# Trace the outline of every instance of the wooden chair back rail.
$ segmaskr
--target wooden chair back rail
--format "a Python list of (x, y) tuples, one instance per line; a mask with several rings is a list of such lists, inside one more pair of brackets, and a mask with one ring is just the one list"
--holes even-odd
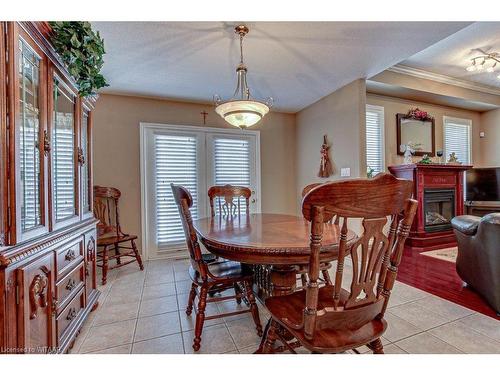
[(244, 199), (245, 203), (245, 213), (249, 215), (249, 200), (252, 193), (248, 187), (229, 185), (219, 185), (213, 186), (208, 190), (211, 212), (211, 216), (215, 216), (216, 212), (214, 205), (214, 201), (216, 201), (218, 210), (221, 215), (241, 215), (241, 200)]
[(94, 186), (94, 215), (99, 221), (97, 226), (98, 232), (98, 236), (100, 236), (114, 232), (117, 237), (127, 235), (122, 232), (120, 224), (119, 209), (119, 198), (121, 197), (121, 193), (118, 189), (111, 187)]
[[(301, 195), (302, 198), (304, 198), (306, 194), (314, 188), (323, 184), (325, 183), (311, 183), (303, 188)], [(334, 213), (331, 217), (326, 220), (326, 221), (330, 223), (334, 222), (335, 225), (339, 225), (339, 217), (336, 215)]]
[[(328, 183), (314, 187), (305, 196), (302, 204), (304, 217), (311, 222), (311, 253), (309, 265), (309, 281), (306, 291), (306, 300), (302, 324), (305, 337), (311, 340), (316, 329), (331, 328), (356, 329), (376, 318), (380, 318), (384, 315), (391, 291), (393, 287), (405, 242), (417, 207), (417, 202), (411, 198), (413, 185), (411, 181), (401, 180), (387, 174), (382, 174), (371, 180), (352, 180)], [(339, 253), (333, 289), (333, 307), (318, 308), (319, 279), (320, 265), (319, 258), (324, 226), (334, 211), (342, 220)], [(348, 222), (354, 218), (362, 219), (364, 232), (349, 250), (347, 245)], [(342, 289), (342, 281), (345, 259), (348, 251), (352, 260), (353, 274), (348, 293)], [(388, 235), (384, 234), (383, 230), (389, 216), (392, 219)], [(297, 323), (293, 328), (297, 329)]]

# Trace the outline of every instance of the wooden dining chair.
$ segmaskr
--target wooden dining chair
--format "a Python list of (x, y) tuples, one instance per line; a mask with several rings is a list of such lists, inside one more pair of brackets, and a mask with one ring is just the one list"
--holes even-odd
[[(323, 277), (321, 281), (328, 285), (332, 285), (332, 282), (329, 273), (330, 268), (331, 269), (331, 262), (324, 262), (320, 264), (320, 270)], [(300, 275), (302, 288), (303, 287), (304, 289), (307, 285), (307, 281), (308, 267), (304, 265), (298, 265), (297, 268), (297, 274)], [(301, 196), (304, 198), (306, 194), (314, 188), (323, 184), (324, 183), (312, 183), (303, 188)], [(330, 223), (334, 222), (337, 226), (339, 222), (338, 215), (333, 214), (332, 212), (331, 217), (327, 217), (325, 221)]]
[[(251, 191), (248, 187), (231, 185), (227, 184), (228, 185), (216, 185), (209, 188), (208, 193), (210, 204), (211, 216), (215, 216), (217, 210), (220, 215), (242, 215), (242, 203), (245, 202), (245, 209), (244, 213), (248, 215), (249, 213)], [(214, 207), (214, 200), (216, 204)]]
[[(289, 295), (269, 298), (264, 302), (271, 315), (257, 353), (270, 353), (287, 350), (295, 353), (294, 347), (303, 346), (314, 353), (337, 353), (352, 349), (357, 352), (357, 348), (366, 345), (375, 353), (383, 353), (383, 346), (380, 338), (387, 328), (384, 316), (396, 277), (403, 250), (417, 207), (417, 201), (411, 199), (414, 182), (395, 178), (388, 174), (382, 174), (372, 179), (356, 179), (327, 183), (312, 189), (303, 199), (302, 212), (305, 219), (311, 222), (311, 234), (309, 268), (309, 278), (307, 288)], [(333, 212), (342, 218), (340, 243), (334, 285), (319, 286), (317, 282), (320, 270), (319, 263), (324, 225)], [(347, 241), (348, 221), (362, 219), (364, 231), (350, 248)], [(342, 288), (345, 259), (349, 249), (352, 262), (352, 277), (346, 289)], [(384, 234), (384, 227), (390, 217), (390, 228), (388, 234)], [(284, 344), (277, 348), (273, 347), (277, 339)], [(290, 335), (292, 339), (288, 341), (286, 335)]]
[[(252, 289), (253, 275), (249, 269), (241, 267), (240, 263), (227, 260), (222, 260), (208, 264), (203, 259), (197, 235), (194, 229), (190, 209), (194, 203), (190, 192), (182, 186), (171, 184), (173, 195), (178, 208), (185, 235), (191, 262), (189, 273), (192, 283), (186, 310), (186, 315), (191, 315), (194, 306), (196, 312), (195, 335), (192, 348), (197, 352), (200, 348), (201, 338), (204, 321), (229, 316), (246, 313), (251, 313), (256, 326), (257, 334), (261, 337), (262, 331), (258, 309)], [(205, 317), (205, 309), (207, 303), (217, 302), (232, 299), (241, 300), (242, 296), (250, 308)], [(235, 290), (242, 290), (243, 296), (237, 293), (228, 296), (212, 297), (207, 296), (210, 290), (225, 289), (233, 288), (235, 284), (241, 284), (241, 288), (235, 288)], [(197, 306), (193, 303), (198, 296), (198, 302)]]
[[(102, 267), (102, 285), (105, 285), (107, 280), (107, 274), (110, 269), (118, 268), (137, 261), (141, 270), (145, 269), (144, 268), (141, 257), (137, 249), (135, 242), (138, 236), (124, 233), (121, 229), (119, 211), (119, 199), (122, 193), (116, 188), (112, 187), (94, 186), (94, 215), (99, 221), (97, 225), (97, 266)], [(116, 265), (112, 266), (108, 265), (111, 259), (116, 259)], [(120, 259), (124, 257), (134, 258), (125, 262)], [(130, 247), (124, 246), (124, 244), (130, 241)], [(115, 253), (113, 255), (109, 254), (111, 250)], [(119, 250), (126, 250), (125, 252)]]

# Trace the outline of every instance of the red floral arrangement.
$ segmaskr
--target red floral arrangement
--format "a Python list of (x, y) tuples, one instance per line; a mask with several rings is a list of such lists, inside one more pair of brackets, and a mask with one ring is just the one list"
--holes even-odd
[(405, 119), (409, 119), (407, 118), (423, 121), (432, 121), (433, 117), (428, 114), (428, 112), (420, 110), (418, 107), (413, 109), (413, 108), (409, 110), (405, 117)]

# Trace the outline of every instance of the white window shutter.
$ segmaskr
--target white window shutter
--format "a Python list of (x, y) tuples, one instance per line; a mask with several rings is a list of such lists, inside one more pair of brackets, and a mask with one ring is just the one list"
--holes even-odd
[(189, 190), (193, 198), (193, 206), (190, 211), (194, 220), (198, 217), (198, 187), (197, 174), (197, 140), (195, 136), (162, 135), (158, 134), (155, 137), (155, 185), (156, 207), (156, 239), (159, 247), (164, 246), (181, 245), (185, 243), (185, 237), (177, 206), (176, 206), (171, 189), (170, 183), (181, 185)]
[(215, 185), (223, 185), (227, 184), (250, 187), (250, 149), (249, 141), (242, 139), (220, 138), (214, 138), (214, 145), (215, 177)]
[(385, 170), (384, 138), (384, 108), (379, 106), (367, 105), (366, 110), (366, 161), (367, 167), (374, 169), (374, 174), (377, 174)]
[(444, 156), (447, 160), (453, 151), (459, 161), (465, 164), (471, 164), (471, 121), (466, 119), (461, 119), (448, 117), (444, 117)]

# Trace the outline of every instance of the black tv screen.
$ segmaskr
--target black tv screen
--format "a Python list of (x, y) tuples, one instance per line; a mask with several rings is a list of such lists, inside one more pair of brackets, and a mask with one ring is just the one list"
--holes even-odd
[(466, 201), (500, 201), (500, 166), (495, 168), (474, 168), (466, 172)]

